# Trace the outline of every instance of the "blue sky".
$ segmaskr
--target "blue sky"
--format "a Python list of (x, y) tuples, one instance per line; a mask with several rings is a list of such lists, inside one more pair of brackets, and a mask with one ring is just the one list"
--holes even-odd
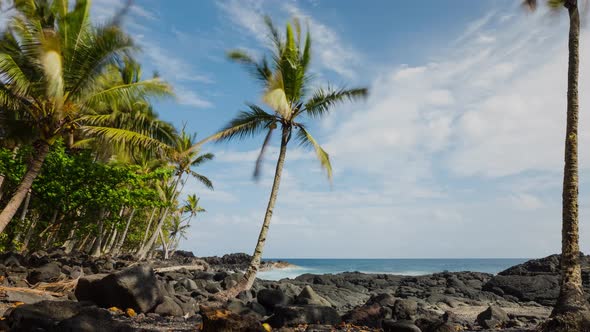
[[(260, 90), (243, 69), (225, 59), (225, 51), (239, 47), (258, 55), (266, 51), (266, 39), (261, 14), (269, 14), (281, 28), (289, 17), (298, 16), (312, 30), (314, 86), (327, 84), (370, 87), (371, 95), (368, 101), (337, 107), (331, 116), (311, 126), (315, 135), (330, 153), (335, 172), (334, 184), (331, 188), (312, 153), (293, 145), (288, 153), (286, 168), (265, 253), (265, 257), (373, 257), (377, 258), (458, 257), (539, 257), (560, 250), (561, 180), (565, 122), (566, 52), (567, 20), (542, 11), (528, 15), (512, 0), (395, 1), (309, 0), (280, 0), (177, 1), (137, 0), (125, 24), (145, 52), (141, 55), (147, 73), (156, 70), (174, 85), (178, 98), (157, 103), (162, 117), (206, 137), (227, 122), (247, 101), (260, 102)], [(192, 182), (187, 184), (188, 191), (197, 193), (208, 212), (195, 221), (182, 247), (201, 255), (252, 251), (264, 213), (277, 151), (275, 142), (258, 183), (252, 180), (254, 161), (263, 136), (241, 143), (205, 145), (204, 150), (216, 153), (216, 160), (198, 170), (212, 179), (216, 190), (211, 192)], [(581, 100), (581, 240), (583, 252), (590, 249), (588, 192), (590, 127), (588, 91), (588, 48), (582, 37)], [(122, 3), (117, 0), (94, 0), (93, 11), (97, 21), (107, 17)]]

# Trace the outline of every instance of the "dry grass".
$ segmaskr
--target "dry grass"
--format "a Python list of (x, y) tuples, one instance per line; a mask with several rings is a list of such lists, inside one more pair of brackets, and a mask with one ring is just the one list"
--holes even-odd
[(37, 284), (33, 286), (33, 289), (52, 292), (55, 294), (61, 293), (61, 296), (65, 296), (66, 293), (73, 292), (77, 285), (79, 278), (75, 278), (77, 279), (65, 280), (59, 281), (51, 283), (46, 283), (42, 282)]

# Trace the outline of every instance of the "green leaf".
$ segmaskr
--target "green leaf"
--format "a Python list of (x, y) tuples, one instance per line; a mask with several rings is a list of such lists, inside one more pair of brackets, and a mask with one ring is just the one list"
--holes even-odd
[(329, 181), (332, 182), (332, 169), (328, 153), (319, 145), (316, 141), (307, 131), (304, 126), (300, 125), (298, 127), (297, 137), (299, 141), (301, 146), (306, 147), (310, 147), (314, 149), (322, 167), (326, 170)]

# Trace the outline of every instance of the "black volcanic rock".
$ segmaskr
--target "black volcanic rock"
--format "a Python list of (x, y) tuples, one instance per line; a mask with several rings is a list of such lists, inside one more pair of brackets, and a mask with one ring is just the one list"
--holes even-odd
[(75, 292), (76, 297), (80, 300), (90, 301), (102, 307), (118, 307), (123, 309), (132, 308), (138, 312), (148, 312), (162, 301), (162, 295), (152, 268), (146, 265), (139, 265), (108, 275), (102, 278), (98, 277), (92, 278), (81, 278), (78, 282)]
[[(483, 290), (508, 298), (513, 297), (522, 302), (533, 301), (548, 306), (554, 306), (559, 292), (560, 268), (560, 255), (551, 255), (544, 258), (531, 260), (509, 268), (499, 273), (483, 285)], [(582, 276), (584, 289), (587, 296), (590, 296), (590, 257), (580, 253), (580, 261), (582, 269)]]

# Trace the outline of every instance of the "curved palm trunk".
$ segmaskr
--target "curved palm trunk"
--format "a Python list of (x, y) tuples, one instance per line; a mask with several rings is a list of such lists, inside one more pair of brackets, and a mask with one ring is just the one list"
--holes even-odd
[(168, 258), (169, 260), (169, 244), (167, 243), (166, 242), (164, 238), (163, 233), (160, 228), (159, 233), (159, 235), (162, 243), (163, 253), (163, 258), (167, 260)]
[[(25, 225), (21, 231), (17, 232), (13, 240), (13, 246), (18, 246), (19, 242), (20, 242), (21, 238), (28, 228), (28, 224), (26, 222), (26, 217), (27, 215), (30, 202), (31, 194), (31, 190), (29, 189), (25, 199), (20, 218), (20, 223)], [(33, 222), (32, 220), (31, 223)]]
[[(143, 247), (137, 252), (136, 257), (137, 259), (141, 260), (145, 259), (152, 248), (155, 244), (160, 231), (169, 213), (170, 208), (168, 205), (165, 209), (162, 215), (159, 220), (155, 230), (151, 237), (149, 239), (147, 243), (145, 243)], [(172, 189), (174, 193), (178, 185), (181, 181), (182, 177), (182, 173), (180, 173), (174, 183)], [(173, 194), (171, 201), (175, 198)]]
[(75, 221), (74, 226), (73, 224), (72, 228), (68, 234), (68, 236), (62, 247), (65, 253), (68, 254), (72, 252), (77, 242), (76, 236), (75, 235), (78, 221)]
[(580, 19), (576, 0), (567, 0), (566, 4), (570, 19), (567, 105), (567, 128), (565, 144), (565, 154), (564, 177), (562, 199), (562, 244), (560, 292), (557, 303), (553, 311), (553, 316), (570, 312), (587, 311), (588, 307), (583, 292), (579, 254), (578, 203), (578, 121), (579, 103), (578, 92)]
[(39, 141), (35, 146), (35, 150), (34, 155), (22, 180), (12, 197), (0, 214), (0, 232), (1, 234), (12, 219), (21, 205), (31, 187), (33, 182), (40, 172), (44, 161), (49, 151), (49, 145), (43, 141)]
[(247, 270), (241, 283), (236, 286), (236, 288), (228, 291), (229, 296), (234, 297), (242, 291), (250, 289), (255, 281), (257, 273), (259, 269), (262, 257), (264, 247), (278, 194), (282, 172), (284, 165), (289, 137), (289, 129), (283, 126), (281, 145), (276, 167), (274, 179), (266, 212), (263, 223), (253, 255), (252, 260)]
[(149, 219), (148, 224), (145, 231), (144, 236), (140, 244), (139, 249), (140, 250), (144, 245), (147, 239), (149, 234), (149, 230), (151, 229), (152, 222), (157, 208), (155, 206), (152, 211), (151, 215)]
[(127, 235), (129, 227), (135, 213), (136, 209), (134, 208), (133, 208), (128, 218), (125, 229), (120, 238), (112, 253), (113, 256), (117, 256), (119, 253), (123, 245)]
[(154, 232), (146, 244), (138, 251), (137, 256), (136, 254), (137, 259), (141, 260), (145, 259), (150, 251), (150, 250), (155, 244), (160, 231), (168, 215), (169, 209), (171, 208), (167, 207), (166, 207), (163, 214), (162, 215), (159, 220), (156, 228)]

